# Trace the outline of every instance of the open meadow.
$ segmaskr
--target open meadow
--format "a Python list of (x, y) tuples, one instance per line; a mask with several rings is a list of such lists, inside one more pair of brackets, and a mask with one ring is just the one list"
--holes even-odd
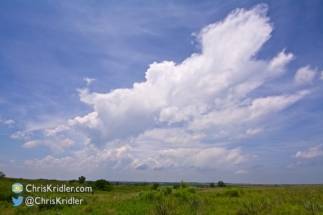
[[(129, 184), (119, 183), (112, 185), (108, 182), (106, 182), (109, 186), (98, 188), (94, 182), (85, 182), (83, 185), (76, 181), (67, 182), (46, 180), (33, 180), (5, 178), (0, 180), (0, 215), (37, 214), (60, 215), (67, 214), (89, 214), (93, 215), (108, 214), (115, 215), (120, 214), (126, 214), (137, 215), (142, 214), (155, 215), (178, 214), (188, 215), (191, 214), (234, 214), (238, 215), (251, 214), (271, 214), (275, 215), (284, 214), (288, 215), (293, 214), (297, 215), (308, 214), (323, 214), (323, 185), (266, 185), (214, 187), (194, 187), (184, 181), (173, 186), (162, 186), (156, 183), (141, 183)], [(19, 182), (25, 186), (30, 183), (36, 186), (51, 184), (54, 186), (60, 186), (65, 185), (70, 187), (83, 186), (91, 186), (94, 192), (80, 193), (29, 193), (25, 190), (20, 194), (14, 194), (11, 189), (12, 183)], [(62, 197), (60, 198), (73, 197), (83, 200), (81, 205), (43, 204), (28, 207), (24, 203), (17, 207), (13, 207), (11, 198), (20, 195), (26, 197), (30, 196), (35, 197), (51, 198)]]

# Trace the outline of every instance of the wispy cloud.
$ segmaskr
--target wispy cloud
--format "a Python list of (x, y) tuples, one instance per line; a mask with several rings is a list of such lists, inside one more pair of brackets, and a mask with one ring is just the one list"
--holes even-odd
[(31, 140), (24, 143), (23, 146), (25, 148), (32, 148), (40, 145), (44, 145), (50, 147), (54, 154), (62, 153), (65, 151), (64, 148), (68, 147), (74, 144), (74, 140), (70, 139), (71, 138), (66, 138), (63, 136), (58, 136), (56, 137), (51, 139), (37, 140)]
[(234, 173), (236, 174), (247, 174), (249, 172), (245, 170), (239, 170)]
[(313, 147), (310, 148), (306, 151), (299, 151), (294, 155), (291, 157), (298, 158), (315, 158), (313, 157), (323, 156), (323, 144), (320, 144), (320, 145)]
[(91, 82), (95, 81), (97, 79), (93, 79), (86, 77), (82, 80), (86, 81), (87, 85), (88, 86), (89, 86)]

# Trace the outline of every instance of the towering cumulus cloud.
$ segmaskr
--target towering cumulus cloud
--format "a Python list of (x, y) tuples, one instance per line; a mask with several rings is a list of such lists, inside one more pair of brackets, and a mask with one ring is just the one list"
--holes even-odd
[[(234, 10), (222, 21), (207, 26), (195, 35), (201, 51), (193, 54), (182, 62), (177, 64), (171, 61), (155, 62), (151, 64), (145, 74), (146, 81), (139, 83), (134, 83), (132, 88), (116, 89), (108, 93), (100, 93), (92, 92), (88, 88), (78, 89), (81, 101), (93, 107), (93, 111), (85, 116), (79, 116), (54, 129), (48, 129), (44, 131), (45, 138), (52, 138), (56, 135), (61, 135), (58, 139), (63, 140), (63, 133), (76, 131), (83, 135), (87, 140), (84, 148), (79, 151), (74, 151), (74, 156), (63, 158), (46, 157), (42, 160), (29, 161), (25, 164), (36, 164), (42, 166), (52, 166), (56, 163), (71, 160), (74, 164), (69, 168), (75, 170), (85, 167), (84, 162), (93, 164), (92, 169), (106, 166), (113, 169), (152, 170), (161, 170), (169, 168), (188, 168), (200, 171), (218, 169), (236, 165), (258, 156), (254, 154), (245, 154), (242, 146), (238, 147), (229, 144), (234, 140), (245, 138), (266, 132), (265, 122), (274, 114), (283, 110), (309, 94), (309, 90), (298, 91), (291, 89), (289, 94), (282, 94), (272, 93), (271, 88), (266, 86), (266, 95), (256, 90), (267, 82), (284, 74), (286, 65), (293, 59), (293, 54), (278, 49), (277, 55), (268, 60), (257, 59), (257, 54), (266, 41), (270, 39), (273, 27), (266, 15), (267, 5), (259, 5), (249, 10), (241, 9)], [(33, 140), (26, 143), (24, 147), (33, 147), (37, 145), (50, 143)], [(246, 170), (238, 170), (236, 174), (248, 174)]]
[[(229, 125), (245, 123), (259, 118), (273, 111), (281, 110), (304, 96), (307, 92), (299, 92), (294, 95), (271, 96), (264, 98), (247, 98), (248, 93), (260, 86), (266, 81), (283, 74), (285, 65), (292, 60), (293, 55), (282, 51), (275, 57), (268, 61), (256, 59), (256, 55), (262, 46), (270, 37), (273, 27), (266, 16), (267, 9), (266, 5), (259, 5), (250, 10), (238, 9), (230, 13), (225, 20), (205, 27), (196, 35), (201, 47), (201, 53), (195, 53), (179, 64), (169, 61), (151, 64), (146, 72), (146, 82), (135, 83), (131, 89), (117, 89), (105, 94), (99, 93), (90, 93), (87, 88), (78, 90), (82, 101), (93, 106), (94, 111), (88, 115), (69, 120), (69, 125), (87, 134), (93, 144), (102, 144), (111, 140), (137, 136), (152, 128), (157, 124), (165, 126), (176, 125), (191, 132)], [(222, 132), (219, 128), (216, 132)]]

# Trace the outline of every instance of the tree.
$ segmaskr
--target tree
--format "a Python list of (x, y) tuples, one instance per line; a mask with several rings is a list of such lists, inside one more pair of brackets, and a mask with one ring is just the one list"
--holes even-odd
[(212, 181), (212, 183), (210, 183), (210, 187), (213, 188), (215, 187), (215, 185)]
[(86, 179), (84, 176), (80, 176), (79, 179), (79, 183), (84, 184)]
[(218, 187), (225, 187), (226, 186), (224, 182), (222, 181), (220, 181), (216, 184), (218, 184)]
[(159, 183), (152, 183), (152, 185), (151, 183), (149, 187), (150, 189), (151, 190), (157, 190), (158, 186), (159, 188)]
[(5, 178), (5, 175), (3, 171), (0, 171), (0, 178)]
[(182, 189), (190, 187), (189, 186), (189, 184), (184, 182), (183, 179), (180, 184), (180, 188)]
[(112, 184), (110, 182), (103, 179), (99, 179), (101, 180), (97, 180), (95, 183), (96, 188), (98, 188), (100, 190), (107, 191), (111, 191), (112, 189)]

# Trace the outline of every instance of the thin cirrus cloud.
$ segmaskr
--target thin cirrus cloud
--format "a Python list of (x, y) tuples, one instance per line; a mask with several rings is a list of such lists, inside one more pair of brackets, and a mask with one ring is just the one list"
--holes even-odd
[(23, 146), (25, 148), (32, 148), (40, 145), (44, 145), (50, 147), (53, 153), (58, 154), (58, 153), (62, 153), (65, 151), (64, 148), (68, 147), (74, 144), (74, 140), (70, 139), (71, 138), (66, 138), (62, 136), (57, 136), (51, 139), (37, 140), (31, 140), (24, 143)]
[[(255, 95), (251, 93), (269, 82), (285, 74), (287, 65), (294, 59), (294, 55), (283, 49), (276, 56), (266, 60), (258, 59), (256, 55), (270, 38), (274, 28), (266, 14), (268, 9), (266, 5), (258, 5), (249, 10), (237, 9), (230, 13), (224, 20), (204, 27), (200, 32), (195, 34), (201, 49), (201, 53), (194, 53), (178, 64), (172, 61), (155, 62), (151, 64), (145, 74), (145, 81), (133, 84), (133, 88), (118, 88), (107, 93), (91, 92), (89, 85), (94, 79), (84, 78), (88, 86), (78, 90), (81, 101), (93, 108), (93, 112), (66, 120), (66, 123), (52, 129), (43, 130), (44, 140), (28, 138), (23, 146), (27, 149), (42, 145), (50, 147), (55, 154), (62, 153), (76, 142), (70, 135), (74, 132), (84, 137), (84, 148), (77, 151), (71, 151), (71, 155), (59, 158), (49, 155), (41, 159), (29, 159), (24, 163), (31, 168), (50, 169), (58, 165), (72, 171), (80, 171), (104, 168), (144, 171), (144, 170), (191, 169), (207, 171), (211, 170), (231, 168), (257, 158), (256, 154), (243, 152), (243, 147), (232, 147), (229, 140), (246, 138), (266, 132), (265, 122), (273, 115), (282, 111), (311, 94), (311, 89), (298, 89), (297, 85), (312, 82), (316, 72), (308, 66), (300, 68), (295, 74), (293, 89), (287, 93), (273, 93), (269, 90), (265, 95)], [(295, 157), (310, 157), (313, 153), (311, 149), (307, 152), (298, 152)], [(12, 138), (24, 138), (27, 134), (17, 132)], [(235, 174), (247, 174), (248, 171), (234, 169)]]
[(323, 156), (323, 144), (320, 144), (320, 145), (313, 147), (309, 148), (307, 151), (299, 151), (294, 155), (291, 157), (298, 158), (312, 158), (316, 157)]

